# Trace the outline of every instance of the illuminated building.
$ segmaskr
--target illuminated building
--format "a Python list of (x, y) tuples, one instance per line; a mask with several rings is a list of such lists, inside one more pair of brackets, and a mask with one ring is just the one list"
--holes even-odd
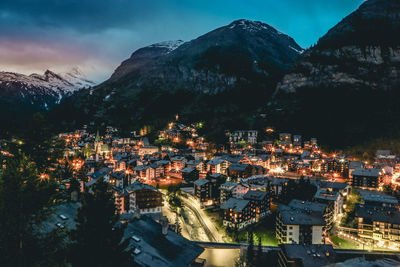
[(323, 214), (325, 208), (317, 211), (310, 208), (302, 209), (281, 204), (278, 206), (278, 214), (276, 220), (276, 237), (280, 243), (297, 244), (322, 244), (323, 229), (326, 224)]
[(241, 229), (251, 224), (254, 219), (252, 215), (252, 204), (250, 200), (239, 199), (233, 198), (229, 198), (221, 207), (223, 215), (223, 225), (235, 229)]
[(137, 211), (143, 214), (161, 214), (162, 211), (163, 201), (162, 193), (153, 186), (137, 182), (131, 184), (125, 188), (126, 191), (129, 196), (129, 212), (133, 213), (133, 212)]
[(400, 244), (400, 213), (398, 208), (386, 207), (380, 207), (367, 205), (357, 204), (355, 210), (355, 216), (358, 221), (358, 235), (363, 238), (372, 241), (377, 244), (378, 247), (391, 247), (399, 250)]
[(355, 170), (351, 173), (352, 179), (352, 186), (370, 188), (378, 188), (381, 181), (381, 177), (382, 173), (380, 169), (370, 168), (360, 168)]

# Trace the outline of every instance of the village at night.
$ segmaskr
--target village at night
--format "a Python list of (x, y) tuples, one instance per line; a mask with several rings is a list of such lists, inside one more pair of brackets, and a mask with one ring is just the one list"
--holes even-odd
[(400, 109), (398, 105), (400, 82), (400, 3), (396, 0), (318, 1), (233, 1), (229, 5), (220, 1), (123, 1), (88, 0), (78, 4), (71, 0), (64, 1), (40, 0), (35, 4), (23, 0), (5, 1), (0, 9), (0, 92), (0, 266), (108, 267), (112, 266), (181, 267), (340, 267), (400, 266)]

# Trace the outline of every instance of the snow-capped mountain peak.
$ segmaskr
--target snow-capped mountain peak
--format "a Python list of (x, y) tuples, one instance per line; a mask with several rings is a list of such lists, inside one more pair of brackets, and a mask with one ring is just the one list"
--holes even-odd
[(73, 85), (74, 88), (78, 88), (79, 89), (89, 87), (91, 87), (95, 85), (95, 82), (92, 81), (87, 78), (86, 76), (79, 68), (75, 67), (74, 69), (73, 67), (70, 71), (63, 73), (60, 74), (61, 77), (66, 80)]
[(9, 98), (19, 98), (25, 102), (29, 102), (33, 105), (41, 106), (42, 108), (47, 109), (51, 106), (58, 103), (66, 96), (70, 95), (75, 91), (95, 85), (95, 83), (89, 80), (76, 68), (75, 68), (69, 72), (63, 73), (56, 73), (50, 70), (46, 70), (43, 74), (39, 74), (35, 73), (28, 75), (10, 72), (0, 72), (0, 97)]
[(229, 25), (227, 26), (231, 29), (236, 28), (240, 28), (247, 31), (252, 32), (254, 32), (262, 30), (273, 30), (277, 32), (278, 33), (276, 30), (267, 24), (263, 23), (259, 21), (255, 21), (244, 19), (241, 19), (234, 21)]

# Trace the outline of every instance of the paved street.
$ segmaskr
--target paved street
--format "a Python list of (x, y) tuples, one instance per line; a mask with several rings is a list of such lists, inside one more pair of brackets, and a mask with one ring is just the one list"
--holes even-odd
[(200, 205), (192, 196), (188, 195), (188, 197), (182, 197), (183, 202), (185, 206), (192, 210), (195, 214), (204, 230), (209, 238), (209, 241), (216, 242), (224, 242), (223, 236), (218, 230), (208, 216), (200, 207)]

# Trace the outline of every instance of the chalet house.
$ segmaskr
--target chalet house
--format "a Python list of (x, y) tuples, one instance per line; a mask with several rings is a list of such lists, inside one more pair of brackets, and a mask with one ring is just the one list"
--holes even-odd
[(271, 161), (271, 155), (262, 154), (254, 157), (252, 157), (250, 159), (251, 163), (249, 164), (253, 165), (256, 165), (261, 166), (266, 169), (269, 168), (269, 165)]
[(239, 163), (240, 164), (249, 164), (251, 163), (251, 159), (246, 155), (224, 155), (220, 158), (223, 159), (227, 161), (231, 164)]
[(250, 185), (243, 183), (239, 183), (238, 185), (233, 188), (232, 192), (232, 196), (235, 198), (239, 198), (239, 199), (243, 198), (243, 194), (244, 196), (250, 189)]
[(220, 204), (223, 205), (228, 199), (233, 197), (233, 193), (234, 189), (238, 184), (238, 183), (230, 181), (228, 181), (226, 182), (220, 186)]
[(265, 141), (261, 142), (261, 144), (264, 150), (268, 152), (272, 151), (273, 149), (273, 141)]
[(155, 146), (143, 146), (139, 148), (138, 153), (140, 155), (151, 155), (155, 153), (159, 152), (159, 148)]
[(364, 162), (358, 161), (350, 161), (349, 163), (348, 170), (349, 168), (348, 173), (349, 178), (353, 178), (351, 176), (351, 173), (357, 169), (364, 168)]
[(118, 170), (126, 170), (127, 168), (127, 161), (122, 159), (115, 162), (115, 169)]
[(139, 165), (134, 168), (134, 171), (137, 176), (138, 177), (142, 179), (151, 179), (150, 177), (154, 176), (154, 170), (150, 169), (151, 168), (147, 165)]
[(253, 218), (254, 216), (257, 223), (261, 218), (262, 218), (269, 214), (270, 210), (270, 202), (267, 193), (262, 191), (254, 190), (250, 190), (245, 194), (243, 195), (243, 199), (248, 200), (250, 200), (252, 204), (252, 208)]
[(196, 168), (198, 171), (200, 173), (204, 172), (205, 168), (205, 163), (204, 165), (203, 161), (197, 160), (191, 160), (186, 163), (186, 167), (189, 167)]
[(345, 197), (349, 194), (350, 190), (350, 185), (349, 185), (346, 183), (335, 182), (323, 181), (319, 181), (319, 182), (315, 184), (319, 189), (326, 189), (330, 191), (333, 191), (341, 193), (343, 197)]
[(181, 170), (182, 174), (182, 179), (186, 182), (191, 182), (199, 179), (199, 173), (198, 169), (197, 169), (193, 167), (186, 167)]
[(294, 209), (297, 209), (302, 210), (308, 212), (310, 211), (322, 214), (325, 221), (325, 225), (323, 229), (326, 230), (331, 228), (334, 222), (333, 219), (333, 213), (329, 206), (327, 204), (318, 202), (304, 201), (296, 199), (292, 199), (288, 205), (288, 206)]
[(163, 203), (162, 193), (152, 186), (138, 182), (135, 182), (126, 187), (127, 194), (129, 195), (129, 212), (133, 213), (133, 212), (137, 211), (142, 214), (146, 214), (161, 215)]
[(242, 199), (230, 198), (221, 206), (222, 215), (223, 219), (223, 226), (228, 227), (235, 229), (241, 229), (251, 224), (253, 219), (252, 212), (251, 201)]
[(380, 169), (370, 168), (360, 168), (355, 170), (351, 173), (352, 179), (352, 186), (364, 188), (378, 188), (381, 181), (382, 173)]
[(150, 177), (148, 178), (153, 179), (163, 177), (165, 173), (164, 174), (164, 170), (163, 166), (160, 165), (155, 163), (151, 163), (153, 164), (148, 165), (150, 170)]
[(195, 196), (199, 199), (201, 207), (211, 207), (215, 205), (219, 204), (220, 198), (220, 187), (226, 180), (226, 176), (216, 173), (217, 174), (208, 175), (207, 178), (203, 178), (199, 179), (194, 182), (194, 186)]
[[(318, 189), (314, 196), (314, 200), (318, 202), (326, 204), (328, 206), (329, 212), (333, 218), (329, 219), (332, 220), (337, 220), (342, 213), (343, 201), (343, 197), (339, 192), (335, 191), (330, 191), (326, 189)], [(330, 224), (327, 228), (329, 230), (330, 228)]]
[(214, 174), (216, 173), (227, 174), (227, 169), (230, 164), (227, 160), (221, 159), (216, 159), (216, 158), (207, 162), (206, 167), (207, 165), (207, 172), (210, 173)]
[(171, 162), (168, 160), (159, 160), (154, 163), (162, 167), (163, 168), (162, 175), (163, 176), (165, 176), (172, 168)]
[(278, 212), (276, 222), (276, 237), (280, 243), (293, 244), (291, 243), (300, 244), (322, 244), (323, 227), (325, 226), (325, 221), (322, 213), (311, 210), (300, 209), (288, 206), (281, 204), (278, 208)]
[(369, 190), (357, 189), (361, 197), (361, 203), (370, 206), (383, 207), (387, 207), (398, 208), (398, 203), (399, 205), (397, 198), (389, 195), (387, 195), (382, 192), (375, 191), (373, 190)]
[(198, 200), (199, 200), (201, 208), (214, 205), (214, 200), (212, 197), (212, 188), (211, 183), (208, 179), (202, 178), (204, 179), (199, 179), (194, 182), (194, 193)]
[(238, 178), (246, 178), (252, 176), (252, 173), (253, 169), (251, 165), (247, 164), (234, 163), (229, 166), (227, 170), (228, 170), (228, 176)]
[(373, 241), (379, 245), (387, 247), (393, 247), (399, 250), (400, 246), (400, 213), (398, 208), (386, 207), (381, 207), (358, 204), (356, 204), (355, 211), (355, 216), (358, 220), (358, 235), (363, 238)]
[(171, 159), (172, 163), (172, 168), (176, 170), (180, 170), (184, 168), (186, 164), (187, 161), (185, 157), (180, 156), (176, 156)]
[(110, 174), (109, 183), (113, 185), (113, 186), (122, 187), (123, 187), (124, 183), (124, 179), (126, 175), (127, 174), (123, 171), (115, 171)]
[(129, 195), (126, 190), (125, 190), (121, 187), (116, 186), (112, 186), (111, 190), (112, 190), (114, 197), (115, 205), (118, 212), (118, 213), (122, 214), (129, 211)]
[(270, 180), (270, 190), (271, 194), (273, 197), (277, 197), (279, 196), (286, 185), (288, 181), (288, 179), (282, 178), (273, 178), (271, 179)]

